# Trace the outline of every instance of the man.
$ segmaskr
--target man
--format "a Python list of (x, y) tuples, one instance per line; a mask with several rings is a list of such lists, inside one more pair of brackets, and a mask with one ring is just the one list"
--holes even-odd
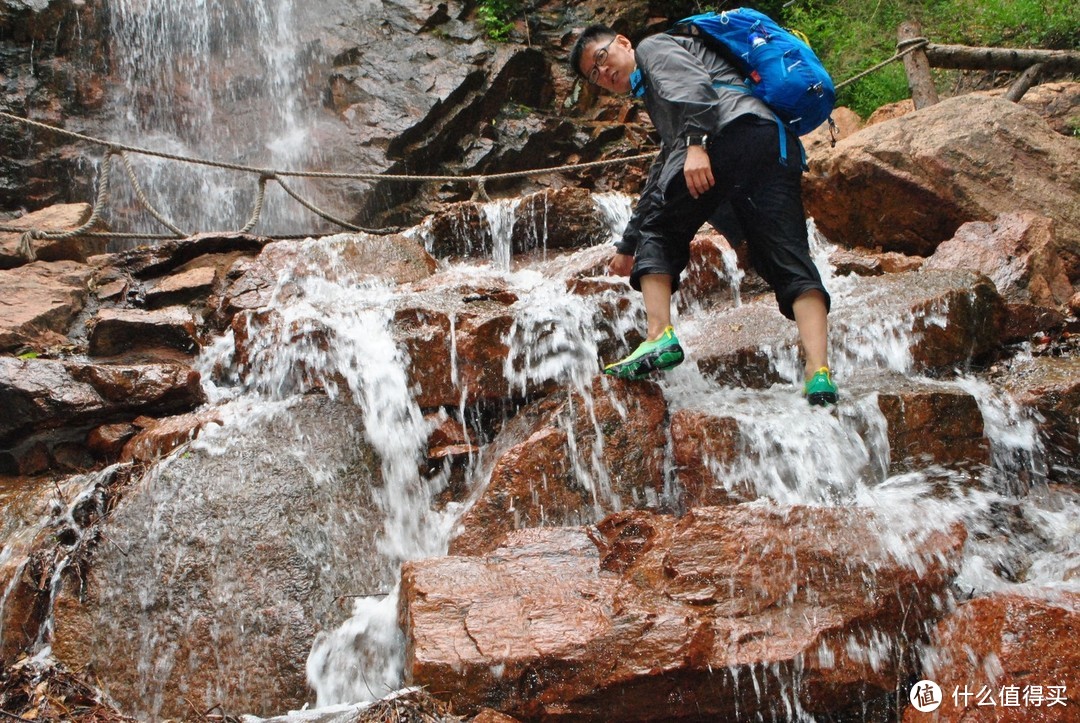
[[(689, 244), (698, 229), (718, 211), (730, 208), (747, 238), (752, 265), (773, 289), (781, 312), (797, 324), (806, 365), (804, 394), (813, 405), (836, 404), (838, 394), (827, 364), (827, 318), (831, 300), (810, 257), (801, 191), (801, 148), (790, 132), (780, 133), (774, 115), (761, 100), (724, 84), (743, 84), (739, 71), (695, 37), (661, 34), (648, 37), (635, 49), (628, 38), (603, 25), (591, 25), (581, 33), (571, 51), (569, 64), (583, 79), (605, 90), (643, 98), (649, 115), (661, 137), (663, 145), (609, 267), (610, 273), (630, 277), (631, 286), (642, 292), (648, 323), (646, 340), (629, 356), (605, 367), (605, 373), (628, 379), (641, 379), (653, 371), (670, 369), (683, 361), (683, 352), (670, 322), (671, 299), (689, 259)], [(787, 143), (787, 165), (781, 164), (780, 141)]]

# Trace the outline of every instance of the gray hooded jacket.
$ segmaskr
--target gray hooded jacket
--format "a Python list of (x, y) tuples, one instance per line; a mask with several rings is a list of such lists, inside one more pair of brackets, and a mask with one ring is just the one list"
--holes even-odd
[(714, 135), (734, 119), (745, 114), (753, 114), (769, 120), (776, 119), (770, 109), (759, 99), (735, 89), (719, 87), (715, 84), (742, 84), (743, 76), (721, 56), (693, 37), (658, 34), (645, 39), (635, 48), (635, 60), (642, 73), (646, 109), (662, 140), (660, 153), (650, 170), (649, 177), (621, 240), (616, 246), (620, 253), (633, 254), (638, 244), (640, 222), (648, 208), (662, 201), (662, 191), (676, 174), (682, 174), (685, 160), (687, 135)]

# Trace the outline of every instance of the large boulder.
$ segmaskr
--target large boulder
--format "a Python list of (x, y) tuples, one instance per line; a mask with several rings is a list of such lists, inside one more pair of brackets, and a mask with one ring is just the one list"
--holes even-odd
[(882, 522), (866, 509), (738, 506), (695, 509), (680, 520), (643, 511), (614, 515), (595, 528), (536, 529), (513, 532), (494, 553), (481, 557), (447, 557), (404, 564), (400, 614), (406, 638), (406, 680), (448, 698), (463, 712), (487, 706), (524, 719), (623, 720), (719, 720), (788, 718), (793, 710), (817, 716), (856, 710), (893, 692), (908, 673), (906, 650), (944, 610), (948, 586), (964, 542), (963, 528), (928, 529), (912, 522), (903, 550), (893, 549), (875, 531)]
[(210, 441), (205, 431), (197, 446), (154, 467), (127, 492), (108, 517), (90, 566), (70, 566), (61, 579), (54, 602), (53, 654), (63, 663), (92, 677), (126, 713), (140, 720), (177, 719), (219, 705), (261, 716), (299, 708), (312, 701), (305, 677), (305, 661), (318, 631), (335, 627), (346, 617), (349, 596), (389, 589), (395, 573), (375, 547), (384, 522), (373, 499), (381, 485), (380, 460), (364, 439), (362, 416), (357, 407), (310, 394), (273, 413), (245, 422), (234, 416)]
[(849, 246), (868, 246), (926, 256), (967, 221), (991, 221), (1001, 214), (1026, 209), (1054, 220), (1072, 280), (1080, 276), (1080, 143), (1054, 132), (1038, 114), (1009, 101), (977, 95), (968, 95), (949, 99), (890, 121), (871, 125), (841, 141), (830, 151), (816, 156), (804, 181), (806, 209), (829, 240)]

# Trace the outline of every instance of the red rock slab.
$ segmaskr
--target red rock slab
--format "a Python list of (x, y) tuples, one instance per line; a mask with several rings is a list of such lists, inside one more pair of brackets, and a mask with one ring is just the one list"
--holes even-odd
[(454, 701), (464, 712), (485, 706), (524, 719), (563, 719), (580, 721), (779, 718), (797, 708), (818, 716), (849, 709), (890, 693), (908, 673), (905, 651), (943, 613), (965, 536), (961, 526), (912, 535), (910, 562), (900, 562), (873, 530), (878, 523), (868, 509), (737, 507), (698, 508), (680, 519), (642, 511), (614, 514), (595, 528), (548, 528), (516, 531), (488, 556), (432, 558), (403, 565), (400, 616), (406, 638), (406, 680)]

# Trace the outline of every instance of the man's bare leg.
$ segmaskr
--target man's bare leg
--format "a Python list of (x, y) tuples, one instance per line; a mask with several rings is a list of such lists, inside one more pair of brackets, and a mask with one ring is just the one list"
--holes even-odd
[(812, 290), (800, 295), (793, 303), (793, 310), (805, 358), (805, 378), (809, 380), (817, 370), (828, 365), (827, 346), (828, 331), (827, 318), (828, 314), (824, 296), (820, 291)]
[(656, 341), (671, 324), (672, 276), (668, 274), (647, 274), (640, 277), (640, 282), (647, 318), (647, 341)]

